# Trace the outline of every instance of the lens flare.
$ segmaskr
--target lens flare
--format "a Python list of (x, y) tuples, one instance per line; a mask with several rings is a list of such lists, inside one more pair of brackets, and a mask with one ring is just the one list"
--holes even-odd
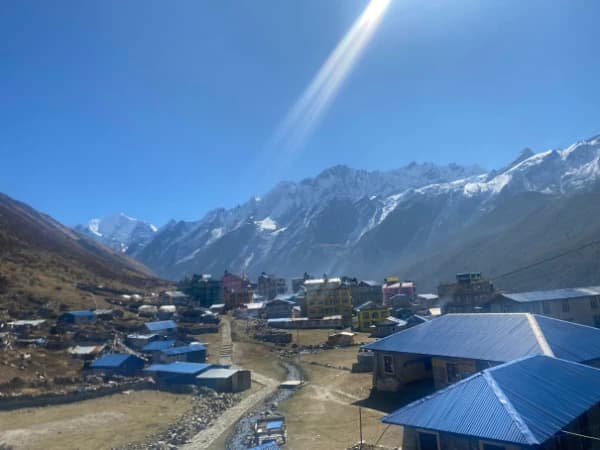
[(371, 0), (363, 12), (326, 60), (314, 78), (278, 127), (269, 148), (291, 155), (301, 147), (318, 124), (327, 108), (333, 100), (377, 28), (387, 9), (391, 0)]

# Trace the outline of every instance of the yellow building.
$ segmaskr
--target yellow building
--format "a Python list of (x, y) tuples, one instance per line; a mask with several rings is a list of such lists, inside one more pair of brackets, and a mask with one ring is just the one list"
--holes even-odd
[(306, 292), (306, 311), (309, 319), (321, 318), (334, 315), (341, 315), (344, 326), (350, 326), (352, 319), (352, 308), (350, 287), (342, 285), (340, 278), (316, 279), (306, 280), (304, 284)]
[(364, 332), (370, 331), (370, 326), (385, 319), (391, 315), (391, 308), (383, 305), (378, 305), (371, 301), (369, 301), (361, 305), (356, 308), (357, 314), (357, 329)]

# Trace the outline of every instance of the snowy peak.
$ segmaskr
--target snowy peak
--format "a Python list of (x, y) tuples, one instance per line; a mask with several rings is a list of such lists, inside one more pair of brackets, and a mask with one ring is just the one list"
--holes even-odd
[(148, 242), (158, 230), (156, 226), (147, 222), (131, 217), (123, 213), (117, 213), (101, 219), (97, 218), (91, 219), (87, 225), (79, 225), (74, 228), (78, 232), (92, 237), (111, 248), (124, 252), (133, 244), (138, 244)]

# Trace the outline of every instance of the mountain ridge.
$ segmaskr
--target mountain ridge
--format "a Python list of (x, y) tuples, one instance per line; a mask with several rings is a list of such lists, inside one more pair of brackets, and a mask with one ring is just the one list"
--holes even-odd
[[(478, 235), (481, 227), (489, 226), (491, 215), (499, 223), (493, 227), (501, 234), (511, 228), (513, 234), (504, 236), (508, 244), (517, 238), (509, 209), (501, 207), (514, 200), (526, 210), (542, 200), (560, 211), (559, 203), (552, 203), (549, 199), (583, 195), (600, 179), (600, 136), (594, 136), (565, 148), (536, 153), (526, 148), (511, 163), (500, 169), (486, 172), (476, 166), (465, 167), (454, 164), (440, 166), (430, 163), (415, 163), (388, 171), (368, 171), (339, 165), (326, 169), (316, 176), (296, 182), (282, 181), (262, 197), (255, 197), (231, 209), (215, 208), (198, 221), (173, 221), (164, 226), (146, 244), (130, 248), (127, 253), (143, 262), (164, 277), (176, 279), (194, 272), (219, 272), (228, 270), (256, 275), (264, 270), (290, 277), (304, 272), (350, 274), (381, 278), (387, 274), (405, 271), (426, 286), (433, 286), (440, 276), (440, 268), (430, 262), (431, 270), (421, 266), (420, 273), (414, 273), (410, 267), (419, 267), (417, 261), (428, 260), (436, 254), (457, 252), (457, 247), (473, 245), (464, 233)], [(561, 244), (549, 243), (548, 248)]]

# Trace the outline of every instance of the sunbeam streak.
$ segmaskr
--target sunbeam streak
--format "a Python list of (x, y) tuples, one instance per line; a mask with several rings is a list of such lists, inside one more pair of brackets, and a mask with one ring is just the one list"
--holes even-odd
[(316, 75), (279, 126), (276, 131), (269, 147), (275, 151), (282, 152), (289, 157), (300, 148), (318, 124), (327, 108), (329, 106), (374, 33), (384, 15), (391, 0), (371, 0), (361, 15), (326, 60)]

